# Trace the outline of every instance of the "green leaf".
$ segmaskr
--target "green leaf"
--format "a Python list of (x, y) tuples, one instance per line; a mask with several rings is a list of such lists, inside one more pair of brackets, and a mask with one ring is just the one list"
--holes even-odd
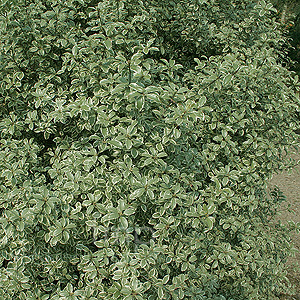
[(205, 96), (201, 96), (198, 101), (198, 103), (200, 107), (204, 106), (204, 104), (205, 104), (207, 100)]
[(230, 228), (230, 224), (225, 223), (224, 225), (223, 223), (223, 229), (225, 229), (225, 230), (229, 228)]
[(106, 39), (104, 42), (106, 48), (109, 50), (112, 48), (112, 40), (110, 39)]
[(35, 52), (39, 50), (40, 49), (36, 47), (33, 47), (29, 48), (30, 53), (31, 52)]
[(125, 87), (126, 89), (126, 84), (120, 83), (122, 84), (118, 84), (111, 92), (112, 95), (121, 92), (119, 91), (124, 91)]
[(163, 279), (162, 278), (162, 282), (164, 285), (167, 284), (168, 280), (169, 282), (170, 276), (169, 275), (165, 275)]
[(57, 228), (55, 231), (54, 229), (53, 236), (57, 236), (61, 234), (62, 232), (62, 228)]
[(19, 80), (22, 80), (24, 76), (24, 73), (22, 72), (18, 72), (17, 71), (16, 76)]
[(143, 53), (139, 52), (137, 53), (136, 53), (132, 56), (131, 61), (133, 63), (138, 63), (140, 58), (143, 56)]
[(185, 294), (183, 290), (181, 289), (178, 290), (178, 295), (179, 299), (184, 299)]
[(232, 81), (233, 75), (232, 74), (228, 74), (224, 77), (223, 81), (223, 85), (226, 86)]
[(212, 265), (212, 269), (214, 269), (218, 267), (218, 262), (219, 261), (215, 260)]
[(229, 182), (229, 178), (227, 177), (223, 177), (222, 182), (222, 186), (225, 187), (228, 183)]
[(215, 218), (213, 217), (207, 217), (205, 220), (206, 226), (207, 224), (207, 230), (206, 228), (205, 232), (212, 230), (214, 224)]
[(130, 215), (134, 214), (135, 210), (134, 208), (127, 208), (124, 212), (124, 214), (128, 216), (129, 215)]
[(145, 98), (144, 97), (140, 97), (136, 100), (135, 105), (135, 106), (138, 110), (142, 110), (144, 106), (145, 102)]
[(118, 140), (114, 139), (114, 140), (109, 141), (109, 145), (110, 143), (113, 147), (114, 146), (118, 148), (122, 148), (121, 149), (123, 148), (123, 144)]
[(127, 139), (125, 142), (125, 145), (127, 149), (131, 149), (132, 148), (132, 144), (133, 145), (131, 140)]
[(98, 224), (96, 220), (89, 220), (85, 222), (87, 226), (92, 227), (96, 227)]
[(134, 148), (131, 149), (131, 153), (134, 159), (135, 158), (138, 156), (138, 150)]
[(201, 61), (197, 62), (198, 64), (199, 65), (195, 66), (195, 70), (199, 70), (200, 68), (200, 70), (204, 68), (205, 67), (205, 63), (203, 62), (199, 62)]
[(72, 53), (75, 57), (78, 53), (78, 46), (76, 45), (74, 45), (72, 49)]
[(134, 191), (134, 192), (130, 194), (129, 198), (132, 200), (140, 197), (144, 194), (145, 190), (145, 188), (140, 188)]
[(122, 224), (123, 229), (127, 229), (128, 227), (128, 222), (126, 218), (125, 217), (121, 217), (120, 220), (121, 226)]
[(147, 195), (151, 198), (149, 199), (154, 199), (154, 192), (153, 191), (148, 189), (147, 191)]
[(139, 92), (139, 93), (143, 93), (144, 92), (144, 88), (139, 85), (135, 83), (131, 83), (130, 86), (133, 90)]
[(119, 214), (117, 212), (113, 212), (113, 213), (106, 214), (106, 215), (102, 217), (102, 220), (103, 222), (112, 220), (117, 219), (119, 218)]
[(174, 128), (174, 136), (176, 139), (180, 138), (181, 134), (180, 130), (176, 128)]
[(158, 299), (163, 299), (164, 297), (164, 293), (162, 288), (160, 286), (158, 289)]

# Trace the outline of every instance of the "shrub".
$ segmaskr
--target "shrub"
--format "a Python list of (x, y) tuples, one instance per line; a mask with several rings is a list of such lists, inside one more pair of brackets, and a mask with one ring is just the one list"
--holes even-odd
[(61, 1), (1, 0), (0, 128), (1, 132), (0, 157), (1, 262), (0, 277), (0, 299), (212, 299), (216, 300), (273, 299), (290, 289), (284, 264), (292, 251), (289, 232), (297, 228), (297, 224), (284, 225), (272, 223), (272, 218), (284, 197), (277, 188), (268, 195), (266, 185), (272, 174), (295, 164), (289, 155), (290, 149), (299, 147), (294, 130), (300, 126), (296, 114), (299, 109), (299, 78), (281, 64), (287, 54), (281, 49), (287, 40), (276, 22), (274, 8), (264, 1), (236, 0), (117, 1), (71, 0)]
[(289, 29), (288, 35), (290, 38), (290, 47), (285, 46), (289, 51), (288, 56), (294, 61), (291, 65), (289, 61), (290, 69), (294, 71), (300, 76), (300, 5), (299, 1), (295, 0), (272, 0), (272, 2), (278, 11), (279, 22), (286, 28)]

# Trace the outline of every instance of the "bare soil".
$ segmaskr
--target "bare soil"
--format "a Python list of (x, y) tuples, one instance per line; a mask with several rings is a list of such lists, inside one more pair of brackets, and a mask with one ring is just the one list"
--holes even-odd
[[(272, 189), (275, 185), (279, 187), (287, 199), (286, 203), (283, 203), (279, 210), (279, 214), (276, 219), (280, 219), (284, 223), (292, 219), (295, 222), (300, 222), (300, 165), (298, 164), (293, 170), (292, 174), (289, 175), (287, 171), (285, 171), (280, 174), (275, 174), (269, 183), (269, 187)], [(281, 300), (300, 300), (300, 234), (293, 233), (292, 238), (295, 247), (298, 251), (295, 255), (295, 257), (290, 257), (287, 263), (288, 271), (288, 277), (290, 281), (296, 288), (295, 294), (287, 295), (281, 295)], [(291, 156), (295, 159), (299, 161), (300, 159), (300, 153), (296, 153)], [(288, 210), (289, 204), (290, 206)]]

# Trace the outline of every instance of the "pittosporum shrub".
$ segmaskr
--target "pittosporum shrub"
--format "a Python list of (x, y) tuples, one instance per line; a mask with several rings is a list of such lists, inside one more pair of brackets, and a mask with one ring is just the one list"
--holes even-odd
[(267, 192), (267, 182), (275, 172), (292, 167), (295, 163), (289, 156), (289, 150), (299, 145), (294, 130), (298, 128), (299, 92), (299, 78), (282, 64), (288, 59), (284, 49), (286, 34), (279, 29), (274, 8), (264, 1), (236, 0), (147, 0), (71, 0), (57, 1), (20, 0), (2, 1), (0, 13), (0, 125), (1, 133), (0, 156), (0, 234), (1, 242), (0, 299), (125, 299), (212, 299), (217, 300), (276, 299), (279, 294), (290, 290), (284, 265), (291, 251), (289, 232), (298, 226), (277, 224), (270, 222), (284, 198), (279, 190)]

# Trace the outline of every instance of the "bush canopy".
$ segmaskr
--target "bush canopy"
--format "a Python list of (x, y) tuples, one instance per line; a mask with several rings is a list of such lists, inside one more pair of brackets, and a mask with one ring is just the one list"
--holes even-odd
[(300, 227), (296, 224), (283, 225), (272, 221), (278, 206), (285, 198), (277, 188), (268, 194), (267, 183), (274, 173), (296, 165), (288, 153), (299, 146), (298, 137), (294, 131), (299, 128), (299, 78), (287, 68), (287, 36), (277, 20), (276, 9), (266, 1), (234, 0), (102, 0), (47, 0), (0, 0), (0, 15), (0, 299), (52, 300), (99, 299), (142, 300), (146, 299), (275, 300), (282, 293), (293, 291), (286, 277), (285, 262), (292, 252), (290, 231)]

